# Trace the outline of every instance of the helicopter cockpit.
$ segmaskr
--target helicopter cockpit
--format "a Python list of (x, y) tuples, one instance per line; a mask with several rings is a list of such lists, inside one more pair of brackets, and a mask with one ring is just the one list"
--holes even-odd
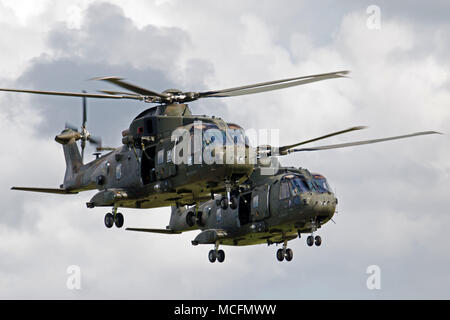
[(319, 174), (312, 174), (313, 179), (314, 183), (317, 187), (319, 191), (319, 192), (323, 193), (326, 192), (333, 193), (333, 192), (327, 181), (325, 177)]
[(210, 146), (242, 146), (249, 147), (249, 140), (245, 133), (245, 130), (241, 127), (235, 124), (227, 124), (226, 130), (218, 127), (215, 123), (209, 122), (202, 122), (194, 125), (190, 128), (191, 140), (193, 144), (196, 140), (195, 134), (201, 134), (201, 138), (202, 144), (203, 149)]
[(281, 181), (280, 190), (280, 194), (279, 198), (281, 199), (290, 198), (288, 197), (299, 195), (299, 194), (313, 191), (317, 191), (317, 189), (311, 180), (306, 179), (303, 175), (288, 174), (283, 177)]
[(325, 177), (319, 174), (313, 174), (312, 179), (308, 178), (303, 175), (293, 174), (288, 174), (283, 177), (281, 181), (280, 192), (280, 199), (284, 199), (292, 196), (294, 197), (302, 193), (310, 192), (329, 193), (333, 192), (327, 181)]
[(248, 136), (246, 134), (244, 129), (238, 125), (233, 123), (229, 123), (227, 124), (228, 128), (228, 132), (235, 145), (239, 145), (247, 147), (250, 147), (250, 144)]

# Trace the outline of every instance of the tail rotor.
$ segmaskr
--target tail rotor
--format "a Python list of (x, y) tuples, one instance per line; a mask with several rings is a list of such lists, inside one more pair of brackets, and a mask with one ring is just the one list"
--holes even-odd
[[(67, 122), (65, 125), (66, 129), (70, 129), (76, 132), (80, 133), (81, 147), (81, 155), (82, 161), (84, 158), (84, 152), (86, 145), (86, 141), (96, 146), (97, 151), (102, 150), (102, 141), (100, 137), (96, 137), (91, 135), (87, 129), (87, 99), (84, 95), (82, 98), (82, 123), (80, 132), (77, 127)], [(84, 90), (83, 93), (87, 93)]]

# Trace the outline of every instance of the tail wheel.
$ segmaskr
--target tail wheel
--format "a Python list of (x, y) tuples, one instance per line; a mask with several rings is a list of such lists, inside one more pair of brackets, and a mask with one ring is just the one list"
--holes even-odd
[(104, 221), (105, 225), (107, 228), (111, 228), (114, 224), (114, 217), (111, 213), (107, 213), (105, 216)]
[(117, 213), (114, 219), (114, 222), (117, 228), (121, 228), (123, 226), (124, 222), (124, 218), (122, 214), (121, 213)]
[(282, 262), (284, 260), (284, 256), (285, 256), (283, 252), (283, 249), (278, 249), (276, 255), (278, 261)]

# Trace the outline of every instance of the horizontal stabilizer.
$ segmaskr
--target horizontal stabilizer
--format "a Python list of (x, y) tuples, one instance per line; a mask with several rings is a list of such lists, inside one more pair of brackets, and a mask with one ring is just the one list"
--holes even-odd
[(136, 228), (126, 228), (127, 231), (131, 231), (146, 232), (151, 233), (170, 234), (180, 234), (183, 232), (173, 230), (171, 229), (154, 229)]
[(44, 188), (24, 187), (12, 187), (11, 190), (27, 191), (32, 192), (48, 193), (57, 194), (76, 194), (79, 192), (72, 191), (66, 190), (68, 189), (54, 188)]

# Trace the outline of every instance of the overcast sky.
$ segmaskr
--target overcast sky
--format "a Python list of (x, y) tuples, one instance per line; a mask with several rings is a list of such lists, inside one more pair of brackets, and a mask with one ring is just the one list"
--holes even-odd
[[(107, 209), (87, 209), (85, 204), (96, 192), (68, 196), (22, 193), (8, 190), (12, 185), (56, 187), (62, 182), (65, 166), (62, 150), (54, 140), (66, 121), (81, 125), (81, 99), (0, 93), (1, 176), (0, 253), (0, 298), (85, 298), (218, 299), (401, 298), (450, 298), (450, 251), (448, 247), (450, 226), (450, 48), (448, 15), (450, 8), (448, 1), (283, 1), (239, 1), (115, 0), (103, 1), (81, 0), (0, 0), (0, 87), (71, 91), (111, 89), (109, 85), (87, 80), (99, 76), (117, 75), (146, 88), (160, 91), (170, 88), (185, 90), (219, 89), (268, 80), (350, 69), (352, 78), (330, 80), (263, 94), (190, 103), (191, 109), (198, 114), (216, 115), (249, 129), (280, 129), (280, 144), (284, 145), (357, 125), (367, 125), (370, 129), (329, 139), (333, 143), (433, 130), (446, 134), (322, 152), (289, 155), (281, 159), (282, 164), (305, 167), (326, 176), (339, 197), (338, 212), (334, 220), (319, 230), (323, 242), (321, 247), (307, 247), (303, 238), (288, 243), (295, 253), (291, 263), (275, 261), (275, 246), (225, 247), (227, 258), (224, 264), (211, 264), (206, 257), (211, 247), (190, 245), (197, 232), (174, 236), (143, 234), (105, 228), (102, 221)], [(139, 112), (148, 107), (140, 103), (119, 101), (96, 101), (89, 99), (88, 125), (91, 134), (102, 137), (105, 145), (120, 146), (121, 132)], [(148, 210), (122, 209), (126, 226), (164, 228), (169, 220), (170, 208)], [(366, 268), (375, 264), (381, 269), (381, 290), (368, 290)], [(79, 265), (81, 272), (81, 290), (69, 290), (66, 285), (68, 266)], [(366, 8), (376, 4), (380, 10), (380, 22), (374, 29), (373, 12)]]

